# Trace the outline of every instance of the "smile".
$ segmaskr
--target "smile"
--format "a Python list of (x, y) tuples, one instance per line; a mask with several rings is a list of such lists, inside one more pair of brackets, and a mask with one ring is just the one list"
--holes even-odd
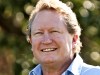
[(49, 52), (54, 51), (58, 48), (45, 48), (47, 49), (42, 49), (43, 52)]

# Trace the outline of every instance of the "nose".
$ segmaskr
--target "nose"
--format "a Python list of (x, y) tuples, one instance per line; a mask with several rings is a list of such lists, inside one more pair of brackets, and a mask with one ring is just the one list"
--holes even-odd
[(52, 39), (50, 35), (47, 33), (45, 34), (44, 35), (42, 41), (43, 44), (48, 44), (52, 43)]

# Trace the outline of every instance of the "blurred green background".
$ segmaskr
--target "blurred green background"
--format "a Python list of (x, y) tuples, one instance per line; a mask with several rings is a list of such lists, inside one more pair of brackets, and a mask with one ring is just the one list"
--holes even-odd
[[(28, 22), (28, 20), (30, 13), (34, 8), (38, 0), (0, 0), (0, 75), (28, 75), (28, 72), (35, 66), (36, 66), (31, 50), (31, 45), (26, 41), (26, 37), (25, 35)], [(94, 65), (100, 65), (100, 1), (98, 0), (61, 0), (65, 3), (69, 5), (76, 14), (80, 25), (81, 25), (82, 30), (81, 41), (83, 42), (83, 46), (81, 51), (80, 54), (86, 63)]]

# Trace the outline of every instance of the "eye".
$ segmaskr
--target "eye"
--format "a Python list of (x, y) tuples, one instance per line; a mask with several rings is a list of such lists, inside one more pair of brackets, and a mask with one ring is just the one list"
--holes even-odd
[(51, 33), (60, 33), (60, 32), (56, 30), (52, 30), (54, 31), (51, 31)]
[(43, 32), (35, 32), (34, 35), (39, 35), (43, 34)]

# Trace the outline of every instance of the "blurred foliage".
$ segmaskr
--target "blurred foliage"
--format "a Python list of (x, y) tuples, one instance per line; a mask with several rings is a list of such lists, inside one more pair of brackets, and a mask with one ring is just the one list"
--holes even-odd
[[(30, 69), (31, 69), (36, 65), (35, 62), (34, 60), (33, 62), (33, 56), (31, 50), (31, 46), (28, 42), (27, 44), (25, 33), (26, 33), (26, 29), (28, 22), (28, 20), (30, 13), (34, 7), (38, 0), (0, 0), (0, 75), (27, 75)], [(83, 42), (83, 46), (80, 54), (86, 63), (94, 65), (100, 65), (100, 1), (98, 0), (61, 0), (65, 3), (69, 5), (76, 14), (80, 25), (82, 29), (81, 41)]]

